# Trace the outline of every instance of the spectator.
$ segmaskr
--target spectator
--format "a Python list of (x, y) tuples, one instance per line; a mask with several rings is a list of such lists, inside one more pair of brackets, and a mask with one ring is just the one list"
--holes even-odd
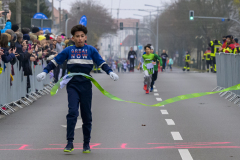
[[(30, 37), (32, 37), (31, 36), (35, 38), (33, 39), (38, 39), (38, 37), (40, 33), (40, 29), (37, 27), (33, 27), (32, 30), (32, 34), (31, 32)], [(30, 39), (31, 39), (31, 38), (30, 38)]]
[(39, 35), (44, 35), (44, 34), (43, 30), (40, 30), (39, 33)]
[(34, 49), (33, 45), (31, 49), (27, 50), (28, 46), (26, 42), (27, 41), (23, 41), (22, 46), (23, 46), (22, 48), (22, 52), (24, 56), (24, 58), (22, 62), (23, 72), (24, 72), (24, 76), (27, 76), (27, 93), (29, 93), (29, 88), (31, 87), (30, 82), (30, 77), (28, 76), (32, 75), (31, 62), (32, 61), (36, 60), (33, 58), (35, 57), (31, 57), (33, 52), (33, 47)]
[(11, 29), (16, 33), (17, 32), (19, 32), (19, 26), (17, 25), (12, 25)]
[(69, 39), (68, 43), (66, 43), (66, 47), (75, 45), (75, 43), (76, 42), (72, 41), (72, 39)]
[(18, 32), (17, 35), (17, 42), (15, 44), (16, 49), (16, 53), (18, 53), (17, 59), (19, 60), (19, 70), (20, 70), (22, 66), (22, 62), (24, 58), (24, 55), (22, 49), (23, 35), (21, 32)]
[(221, 48), (220, 46), (219, 50), (224, 52), (225, 53), (234, 53), (235, 51), (236, 46), (235, 48), (235, 41), (234, 43), (233, 36), (232, 35), (228, 35), (227, 37), (226, 35), (226, 44), (225, 48)]
[(10, 35), (11, 35), (11, 39), (12, 41), (16, 41), (16, 35), (14, 31), (10, 29), (8, 29), (4, 32), (7, 33)]
[(7, 12), (7, 21), (4, 29), (1, 30), (1, 33), (6, 33), (4, 32), (8, 29), (11, 29), (12, 25), (10, 20), (11, 18), (11, 11), (10, 9), (8, 14)]
[(66, 45), (64, 42), (61, 42), (62, 48), (65, 49)]
[[(54, 83), (57, 83), (58, 81), (59, 74), (60, 72), (60, 68), (62, 68), (62, 73), (61, 77), (65, 74), (66, 68), (66, 66), (65, 68), (67, 62), (65, 61), (62, 66), (58, 65), (54, 70)], [(63, 49), (61, 44), (62, 40), (62, 36), (60, 34), (58, 37), (57, 35), (57, 39), (56, 48), (57, 54), (61, 53)]]
[(169, 61), (169, 63), (168, 64), (171, 71), (172, 71), (172, 66), (174, 63), (172, 58), (170, 56)]
[(3, 48), (3, 53), (4, 53), (1, 57), (3, 62), (5, 63), (9, 63), (10, 62), (14, 63), (15, 59), (16, 49), (10, 49), (9, 51), (9, 45), (8, 45), (11, 40), (11, 35), (10, 35), (6, 33), (5, 33), (1, 35), (1, 43), (0, 43), (2, 50)]

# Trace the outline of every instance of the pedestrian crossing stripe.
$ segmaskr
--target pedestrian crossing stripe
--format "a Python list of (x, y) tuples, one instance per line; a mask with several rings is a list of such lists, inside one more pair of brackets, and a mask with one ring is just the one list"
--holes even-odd
[[(139, 104), (144, 106), (155, 107), (160, 107), (160, 106), (184, 100), (189, 99), (200, 97), (204, 96), (209, 95), (215, 94), (223, 92), (236, 90), (240, 90), (240, 84), (224, 89), (220, 91), (210, 92), (194, 93), (190, 94), (182, 95), (168, 99), (159, 103), (151, 105), (145, 104), (138, 102), (129, 101), (123, 100), (111, 94), (101, 87), (101, 86), (95, 79), (88, 75), (83, 73), (71, 73), (67, 75), (70, 77), (74, 76), (79, 75), (83, 76), (92, 81), (92, 82), (99, 90), (102, 94), (109, 98), (113, 100), (126, 102), (128, 103), (132, 103)], [(60, 82), (61, 82), (63, 78), (61, 78), (53, 87), (51, 90), (51, 96), (54, 96), (57, 92), (57, 91), (60, 86)]]

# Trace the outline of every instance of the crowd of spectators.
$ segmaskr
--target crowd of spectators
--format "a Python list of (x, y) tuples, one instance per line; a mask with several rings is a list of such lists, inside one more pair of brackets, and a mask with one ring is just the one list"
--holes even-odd
[[(11, 66), (15, 65), (18, 62), (19, 69), (18, 72), (23, 71), (25, 76), (27, 76), (27, 91), (28, 93), (31, 86), (29, 76), (32, 75), (32, 65), (42, 65), (45, 59), (47, 63), (63, 50), (66, 46), (73, 45), (73, 41), (66, 38), (64, 34), (59, 35), (57, 36), (51, 33), (47, 29), (45, 33), (37, 27), (29, 28), (24, 28), (24, 27), (20, 30), (18, 25), (13, 25), (11, 22), (11, 10), (7, 15), (7, 21), (4, 29), (1, 30), (0, 41), (0, 64), (5, 65), (0, 68), (6, 66), (6, 63), (10, 63)], [(65, 74), (66, 70), (66, 63), (61, 66), (57, 67), (54, 71), (54, 81), (57, 82), (58, 80), (58, 76), (61, 77)], [(12, 74), (17, 71), (13, 71), (14, 67), (11, 67)], [(62, 74), (59, 76), (60, 68), (62, 68)], [(0, 75), (1, 77), (1, 72)]]

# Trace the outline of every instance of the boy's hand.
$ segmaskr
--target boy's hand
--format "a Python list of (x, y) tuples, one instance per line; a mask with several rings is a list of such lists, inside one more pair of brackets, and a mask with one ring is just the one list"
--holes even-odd
[(43, 72), (37, 75), (37, 81), (40, 82), (45, 79), (47, 74), (44, 72)]
[(111, 79), (114, 79), (112, 80), (116, 81), (120, 78), (119, 77), (116, 73), (112, 72), (109, 73)]

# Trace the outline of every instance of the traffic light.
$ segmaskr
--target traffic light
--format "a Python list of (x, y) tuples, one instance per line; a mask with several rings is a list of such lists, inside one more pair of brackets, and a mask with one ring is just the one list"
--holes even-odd
[(191, 10), (189, 12), (189, 18), (190, 20), (194, 20), (194, 12), (195, 11)]
[(68, 14), (65, 14), (65, 20), (69, 19), (68, 18)]
[(120, 22), (120, 30), (123, 30), (123, 22)]
[(122, 43), (120, 43), (120, 46), (122, 46)]

